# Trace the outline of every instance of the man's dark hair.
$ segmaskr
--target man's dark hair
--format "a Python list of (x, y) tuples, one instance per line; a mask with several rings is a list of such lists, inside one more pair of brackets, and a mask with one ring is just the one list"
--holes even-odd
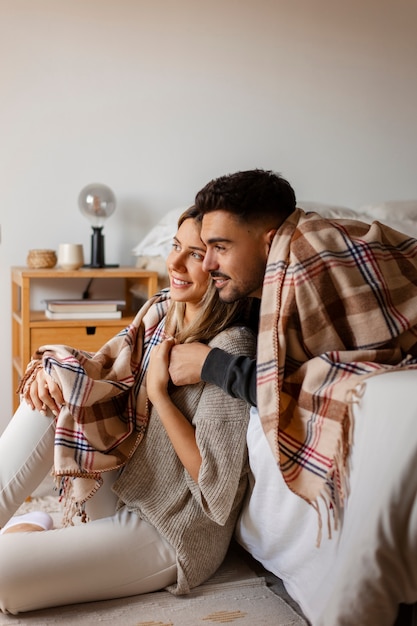
[(255, 169), (226, 175), (213, 180), (197, 193), (195, 200), (195, 205), (201, 216), (206, 213), (218, 210), (224, 210), (233, 214), (242, 222), (261, 222), (278, 227), (296, 209), (296, 199), (294, 190), (286, 180), (276, 173), (259, 169)]

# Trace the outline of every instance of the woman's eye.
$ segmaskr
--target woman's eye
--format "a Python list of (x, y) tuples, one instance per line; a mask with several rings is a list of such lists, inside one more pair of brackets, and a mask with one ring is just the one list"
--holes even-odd
[(177, 242), (173, 242), (172, 245), (172, 249), (176, 251), (179, 251), (180, 249), (180, 247), (178, 243)]
[(202, 261), (204, 258), (205, 257), (201, 254), (197, 252), (192, 252), (191, 255), (194, 258)]

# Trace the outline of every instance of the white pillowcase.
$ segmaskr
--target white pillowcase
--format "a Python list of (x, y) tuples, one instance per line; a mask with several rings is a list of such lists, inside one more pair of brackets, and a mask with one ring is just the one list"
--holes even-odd
[(400, 232), (407, 234), (417, 239), (417, 200), (411, 200), (409, 201), (394, 201), (365, 205), (357, 210), (350, 209), (346, 207), (307, 201), (298, 202), (298, 206), (306, 211), (314, 211), (326, 218), (331, 219), (352, 219), (370, 223), (374, 221), (378, 221)]
[(165, 259), (171, 250), (172, 240), (177, 230), (177, 224), (179, 216), (187, 209), (185, 207), (172, 210), (163, 216), (160, 220), (138, 244), (132, 251), (133, 255), (138, 256), (161, 256)]
[(369, 222), (378, 221), (396, 230), (406, 234), (417, 239), (417, 200), (411, 200), (409, 201), (392, 201), (365, 205), (360, 208), (360, 214), (363, 221)]
[(385, 221), (394, 221), (399, 222), (403, 220), (412, 221), (417, 221), (417, 200), (411, 200), (407, 201), (393, 201), (376, 204), (370, 204), (362, 206), (359, 211), (373, 220)]
[(301, 201), (297, 202), (297, 206), (307, 212), (315, 212), (325, 218), (332, 219), (360, 219), (357, 212), (344, 206), (332, 205), (309, 201)]

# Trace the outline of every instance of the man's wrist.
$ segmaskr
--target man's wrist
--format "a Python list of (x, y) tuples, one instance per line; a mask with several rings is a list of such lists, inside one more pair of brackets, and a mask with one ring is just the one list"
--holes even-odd
[(205, 382), (215, 384), (220, 387), (222, 387), (222, 383), (229, 360), (234, 357), (220, 348), (212, 347), (208, 353), (203, 364), (201, 374), (201, 379)]

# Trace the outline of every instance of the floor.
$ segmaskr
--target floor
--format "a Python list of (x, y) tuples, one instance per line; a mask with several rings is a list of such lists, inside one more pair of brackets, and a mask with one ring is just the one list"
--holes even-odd
[[(283, 584), (282, 580), (267, 570), (248, 553), (234, 541), (230, 548), (240, 556), (258, 576), (262, 576), (266, 581), (267, 585), (271, 590), (274, 593), (282, 599), (299, 615), (305, 619), (303, 614), (298, 604), (288, 594)], [(417, 626), (417, 605), (400, 605), (396, 623), (392, 626)], [(36, 491), (33, 495), (35, 497), (41, 497), (45, 496), (56, 495), (52, 479), (47, 479)]]

